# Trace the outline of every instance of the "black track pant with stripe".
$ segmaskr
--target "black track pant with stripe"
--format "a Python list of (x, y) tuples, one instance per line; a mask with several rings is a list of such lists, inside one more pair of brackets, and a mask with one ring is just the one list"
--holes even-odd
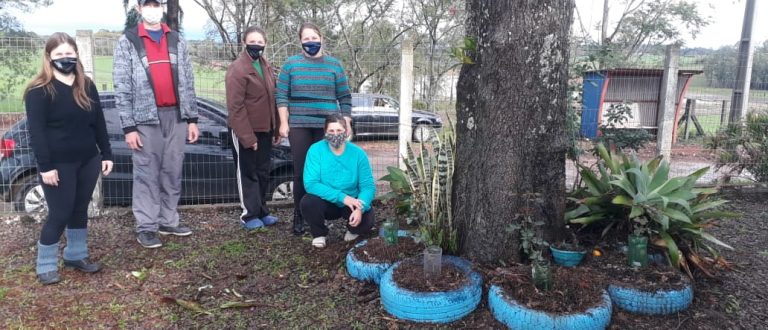
[(243, 211), (240, 218), (243, 222), (269, 215), (269, 212), (266, 206), (266, 197), (269, 187), (269, 179), (270, 161), (272, 146), (272, 134), (267, 132), (255, 132), (257, 139), (257, 150), (242, 145), (230, 129), (233, 142), (233, 152), (235, 164), (237, 167), (237, 180), (241, 204)]

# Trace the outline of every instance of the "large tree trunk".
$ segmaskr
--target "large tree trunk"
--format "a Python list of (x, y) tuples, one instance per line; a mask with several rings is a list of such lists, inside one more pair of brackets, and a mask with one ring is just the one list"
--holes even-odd
[(542, 198), (535, 212), (536, 216), (545, 221), (545, 238), (551, 241), (560, 237), (563, 228), (566, 139), (564, 124), (567, 105), (567, 70), (569, 54), (569, 33), (572, 20), (573, 4), (572, 0), (508, 0), (500, 1), (468, 0), (467, 36), (477, 39), (478, 50), (471, 56), (475, 63), (463, 65), (459, 79), (457, 91), (457, 156), (454, 177), (454, 214), (459, 230), (461, 254), (484, 263), (502, 260), (518, 260), (520, 256), (518, 233), (507, 231), (508, 226), (526, 201), (519, 194), (540, 193)]

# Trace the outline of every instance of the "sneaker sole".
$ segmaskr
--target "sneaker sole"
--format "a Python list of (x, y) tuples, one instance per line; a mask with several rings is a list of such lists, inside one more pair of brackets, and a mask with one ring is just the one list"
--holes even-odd
[(153, 245), (144, 245), (141, 241), (137, 239), (137, 242), (139, 242), (139, 244), (145, 248), (157, 248), (162, 247), (162, 243), (155, 244)]
[(164, 235), (171, 235), (184, 237), (182, 236), (188, 236), (192, 234), (192, 232), (180, 233), (172, 232), (158, 231), (159, 234)]
[(75, 266), (64, 264), (64, 267), (73, 269), (85, 273), (96, 273), (100, 271), (101, 271), (102, 268), (100, 266), (98, 269), (91, 271)]

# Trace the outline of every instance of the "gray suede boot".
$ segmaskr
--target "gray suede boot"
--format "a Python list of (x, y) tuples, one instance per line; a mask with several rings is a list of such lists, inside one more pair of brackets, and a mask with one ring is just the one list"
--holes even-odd
[(44, 285), (57, 283), (61, 280), (58, 274), (58, 254), (59, 244), (58, 242), (51, 245), (43, 245), (38, 241), (38, 251), (36, 269), (37, 277), (39, 282)]

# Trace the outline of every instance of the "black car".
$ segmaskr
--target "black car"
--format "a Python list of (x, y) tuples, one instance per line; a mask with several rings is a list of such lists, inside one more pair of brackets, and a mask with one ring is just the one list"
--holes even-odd
[[(233, 140), (227, 128), (225, 106), (217, 102), (198, 97), (199, 121), (200, 138), (195, 144), (186, 144), (183, 168), (181, 204), (200, 204), (238, 202), (237, 175), (231, 147)], [(22, 118), (5, 133), (0, 140), (0, 193), (6, 202), (12, 202), (15, 210), (25, 212), (38, 212), (45, 209), (45, 202), (38, 178), (35, 159), (30, 147), (26, 119)], [(114, 168), (111, 174), (103, 178), (102, 187), (103, 201), (106, 206), (121, 206), (130, 205), (132, 198), (132, 168), (131, 153), (125, 142), (113, 93), (103, 92), (100, 96), (114, 157)], [(266, 194), (268, 199), (292, 199), (292, 161), (289, 146), (285, 143), (273, 148), (270, 178), (270, 191)]]
[[(398, 137), (399, 123), (399, 103), (393, 98), (389, 96), (380, 94), (372, 94), (352, 93), (352, 105), (353, 129), (356, 139), (362, 136), (391, 137)], [(433, 113), (421, 111), (412, 111), (413, 140), (417, 142), (422, 142), (434, 136), (436, 129), (442, 128), (442, 122), (440, 117)]]

